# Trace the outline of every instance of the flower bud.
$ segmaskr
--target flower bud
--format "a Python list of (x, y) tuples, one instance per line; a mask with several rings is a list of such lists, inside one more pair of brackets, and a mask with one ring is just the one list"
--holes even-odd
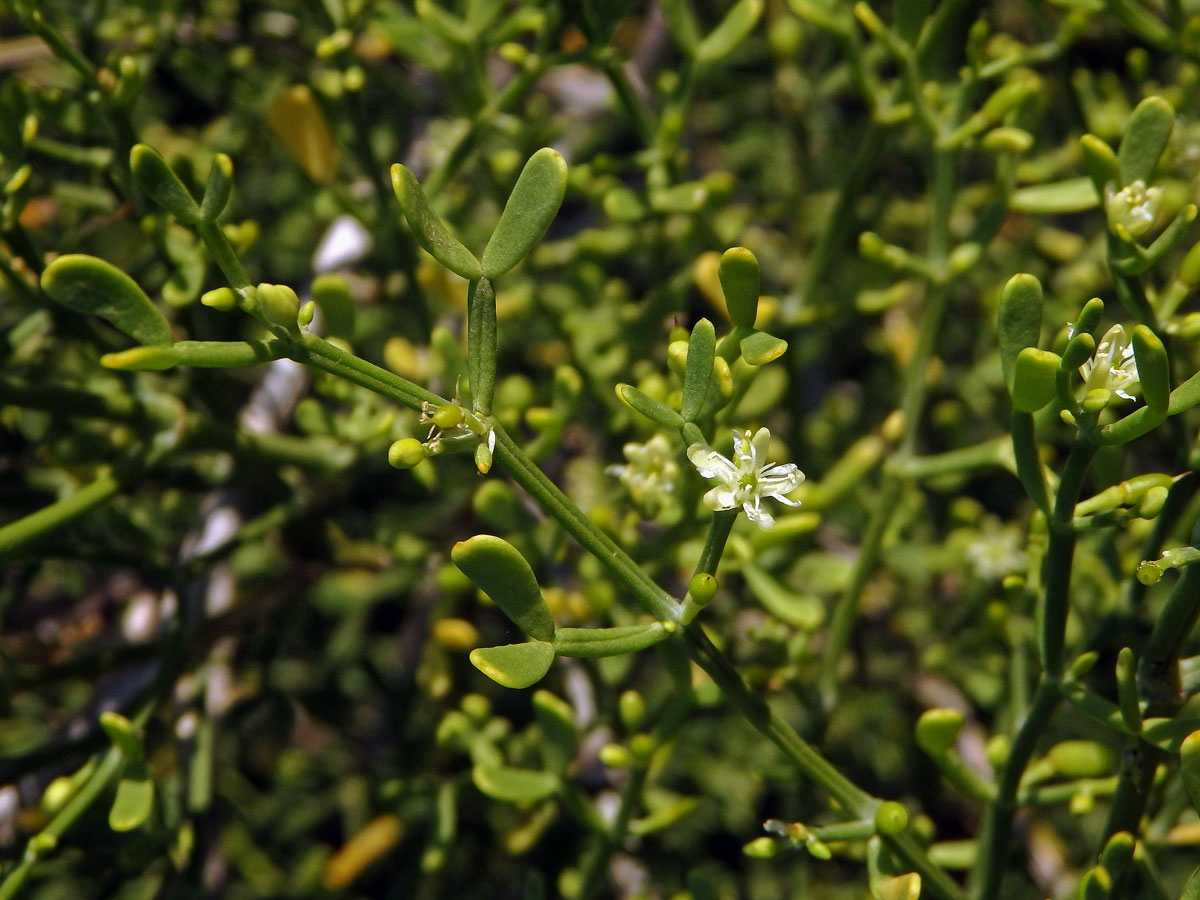
[(410, 437), (399, 440), (393, 443), (389, 449), (388, 454), (389, 464), (398, 469), (409, 469), (415, 467), (427, 457), (427, 449), (419, 440)]

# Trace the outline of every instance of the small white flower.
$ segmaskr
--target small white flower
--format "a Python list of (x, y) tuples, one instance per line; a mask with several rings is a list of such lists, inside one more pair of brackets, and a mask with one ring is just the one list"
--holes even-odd
[(611, 465), (604, 469), (606, 473), (618, 477), (637, 505), (650, 509), (656, 509), (667, 502), (674, 493), (680, 470), (670, 443), (664, 435), (657, 434), (644, 444), (632, 442), (624, 444), (623, 451), (628, 463), (624, 465)]
[(1093, 357), (1082, 364), (1079, 371), (1085, 382), (1085, 390), (1101, 389), (1110, 391), (1125, 399), (1134, 399), (1130, 392), (1139, 389), (1140, 382), (1131, 340), (1122, 326), (1118, 324), (1109, 329), (1102, 338)]
[(997, 521), (989, 518), (975, 540), (965, 549), (964, 556), (966, 562), (978, 578), (989, 581), (999, 581), (1008, 575), (1022, 572), (1028, 564), (1028, 558), (1022, 547), (1022, 536), (1015, 531), (1004, 527)]
[(1157, 215), (1162, 193), (1161, 187), (1147, 187), (1144, 181), (1136, 180), (1118, 191), (1111, 183), (1105, 190), (1105, 211), (1111, 226), (1122, 225), (1131, 237), (1136, 237), (1147, 232), (1151, 227)]
[(741, 505), (749, 519), (766, 530), (774, 526), (774, 518), (761, 508), (762, 498), (772, 498), (791, 506), (799, 506), (801, 502), (789, 500), (785, 497), (804, 480), (804, 475), (794, 463), (778, 464), (764, 463), (770, 435), (764, 426), (755, 433), (734, 431), (734, 460), (728, 459), (706, 444), (694, 443), (688, 448), (687, 456), (703, 477), (717, 480), (719, 484), (704, 495), (704, 504), (713, 511), (734, 509)]

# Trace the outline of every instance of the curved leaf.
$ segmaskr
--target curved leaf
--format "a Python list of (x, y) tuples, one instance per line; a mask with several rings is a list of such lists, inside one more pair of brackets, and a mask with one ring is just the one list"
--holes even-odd
[(459, 241), (451, 234), (448, 228), (432, 209), (418, 181), (406, 167), (398, 163), (391, 167), (391, 177), (393, 190), (418, 243), (444, 267), (471, 281), (479, 279), (483, 271), (477, 258)]
[(561, 154), (550, 148), (543, 148), (535, 153), (525, 165), (510, 196), (499, 221), (484, 251), (481, 262), (483, 274), (492, 280), (511, 270), (532, 248), (542, 237), (557, 213), (564, 197), (567, 181), (567, 167)]
[(469, 657), (472, 664), (484, 674), (500, 685), (515, 689), (529, 688), (546, 674), (556, 655), (554, 645), (545, 641), (533, 641), (524, 643), (477, 649), (472, 651)]
[(57, 258), (46, 267), (41, 279), (42, 290), (54, 300), (78, 312), (102, 317), (124, 333), (140, 343), (150, 345), (170, 345), (173, 341), (171, 330), (165, 318), (132, 278), (116, 267), (98, 258), (81, 254), (70, 254)]
[(509, 618), (531, 637), (540, 641), (553, 641), (555, 631), (553, 619), (529, 564), (513, 546), (499, 537), (483, 534), (458, 543), (452, 549), (452, 559), (459, 568), (504, 611)]

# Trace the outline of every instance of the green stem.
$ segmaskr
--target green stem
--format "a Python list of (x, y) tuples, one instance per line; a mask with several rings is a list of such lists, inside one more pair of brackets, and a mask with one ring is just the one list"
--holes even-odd
[(6, 555), (51, 532), (60, 528), (114, 497), (121, 488), (123, 481), (110, 470), (105, 470), (91, 483), (69, 495), (31, 514), (0, 528), (0, 556)]
[(424, 388), (387, 370), (368, 362), (329, 343), (311, 333), (303, 333), (299, 341), (288, 347), (288, 356), (292, 359), (338, 376), (366, 388), (415, 410), (421, 410), (425, 403), (441, 406), (450, 402)]
[(496, 441), (495, 456), (513, 479), (520, 485), (583, 546), (597, 557), (635, 596), (644, 607), (660, 620), (678, 621), (681, 605), (660, 587), (577, 507), (526, 455), (498, 423), (495, 427)]
[(995, 801), (988, 806), (978, 843), (979, 851), (976, 868), (972, 873), (972, 881), (977, 887), (971, 894), (983, 900), (995, 900), (999, 892), (1004, 873), (1008, 847), (1021, 779), (1036, 747), (1037, 740), (1048, 725), (1060, 698), (1057, 685), (1043, 679), (1037, 687), (1029, 712), (1014, 738), (1008, 758), (1001, 772)]
[(979, 843), (981, 850), (974, 878), (980, 900), (995, 900), (1000, 891), (1020, 783), (1038, 740), (1046, 728), (1061, 696), (1060, 688), (1063, 670), (1063, 651), (1075, 538), (1073, 523), (1074, 510), (1089, 466), (1099, 447), (1081, 437), (1073, 444), (1061, 477), (1049, 523), (1049, 543), (1044, 564), (1044, 591), (1040, 618), (1039, 649), (1042, 672), (1029, 712), (1014, 738), (1009, 756), (1002, 771), (996, 801), (988, 807)]
[[(687, 626), (684, 632), (685, 645), (692, 660), (704, 670), (720, 688), (725, 698), (758, 730), (774, 743), (803, 775), (819, 785), (853, 818), (873, 819), (880, 801), (858, 788), (808, 744), (758, 695), (752, 692), (730, 662), (713, 644), (699, 626)], [(890, 850), (921, 876), (923, 884), (932, 896), (948, 900), (964, 900), (964, 892), (943, 870), (932, 864), (912, 838), (902, 834), (884, 838)]]
[(1036, 441), (1033, 415), (1027, 412), (1013, 411), (1011, 418), (1012, 445), (1015, 458), (1018, 477), (1027, 494), (1044, 513), (1049, 513), (1049, 505), (1045, 477)]
[(0, 881), (0, 900), (11, 900), (18, 894), (39, 858), (39, 853), (33, 848), (39, 843), (44, 843), (47, 850), (53, 847), (66, 832), (90, 807), (121, 771), (125, 757), (115, 745), (104, 756), (92, 774), (78, 791), (54, 817), (46, 827), (31, 839), (22, 861)]
[(1069, 609), (1069, 590), (1076, 533), (1073, 522), (1075, 506), (1080, 496), (1085, 475), (1098, 447), (1088, 440), (1077, 440), (1071, 449), (1060, 480), (1053, 511), (1048, 521), (1049, 542), (1044, 569), (1044, 596), (1039, 634), (1039, 654), (1043, 671), (1042, 678), (1056, 683), (1061, 680), (1063, 668), (1063, 649), (1067, 616)]
[[(714, 511), (713, 516), (700, 559), (694, 574), (702, 574), (715, 575), (726, 545), (732, 527), (737, 518), (739, 509)], [(680, 617), (680, 622), (686, 624), (692, 622), (704, 605), (696, 602), (689, 593), (683, 600), (684, 607)]]

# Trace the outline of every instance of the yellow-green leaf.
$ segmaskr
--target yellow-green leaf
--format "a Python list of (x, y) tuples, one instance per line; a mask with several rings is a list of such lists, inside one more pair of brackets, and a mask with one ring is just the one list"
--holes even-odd
[(531, 637), (540, 641), (553, 641), (555, 632), (554, 622), (532, 570), (528, 563), (515, 547), (499, 537), (484, 534), (478, 535), (456, 544), (452, 550), (452, 559), (459, 568), (504, 611), (509, 618)]
[(411, 229), (421, 246), (443, 266), (462, 277), (472, 281), (481, 278), (482, 271), (479, 260), (459, 241), (451, 234), (447, 226), (433, 210), (417, 180), (407, 168), (400, 164), (395, 164), (390, 171), (393, 189)]
[(165, 318), (131, 277), (105, 261), (88, 255), (71, 254), (57, 258), (46, 267), (41, 279), (42, 288), (53, 300), (81, 313), (100, 316), (130, 337), (143, 344), (156, 345), (170, 345), (173, 341), (171, 330)]
[(475, 649), (470, 654), (470, 661), (481, 672), (500, 685), (515, 689), (524, 689), (538, 682), (548, 671), (555, 657), (554, 645), (548, 642), (535, 640), (525, 643)]
[(561, 154), (550, 148), (544, 148), (534, 153), (521, 172), (498, 223), (484, 251), (481, 261), (483, 274), (493, 280), (511, 270), (532, 248), (542, 237), (557, 213), (564, 197), (567, 181), (567, 166)]

